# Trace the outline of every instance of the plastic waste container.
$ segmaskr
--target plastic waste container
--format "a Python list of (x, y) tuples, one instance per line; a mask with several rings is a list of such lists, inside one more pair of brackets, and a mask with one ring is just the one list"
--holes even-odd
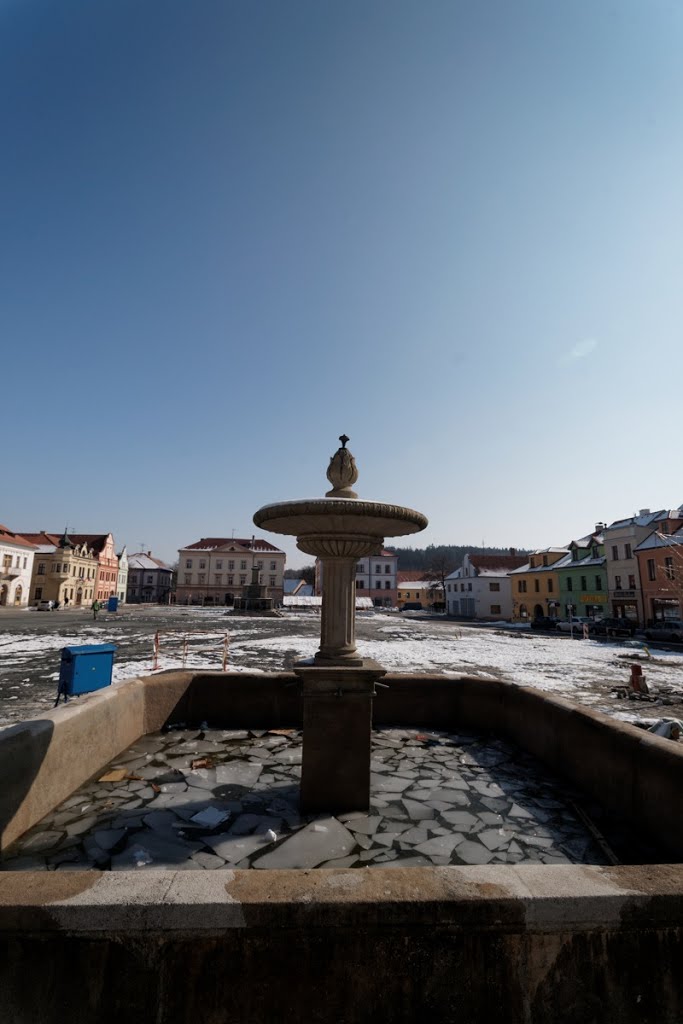
[(107, 603), (107, 612), (117, 612), (118, 606), (118, 597), (114, 596), (109, 596)]
[(58, 697), (63, 693), (65, 697), (92, 692), (111, 684), (115, 646), (110, 644), (72, 646), (63, 648), (60, 669)]

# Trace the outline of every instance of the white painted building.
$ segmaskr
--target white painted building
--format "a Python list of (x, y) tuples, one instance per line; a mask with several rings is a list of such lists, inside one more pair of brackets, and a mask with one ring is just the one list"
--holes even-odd
[(125, 544), (118, 557), (117, 592), (119, 603), (122, 604), (126, 602), (127, 585), (129, 568), (129, 563)]
[(527, 558), (516, 554), (502, 555), (481, 555), (468, 553), (464, 557), (462, 566), (446, 578), (446, 606), (448, 615), (485, 620), (510, 620), (513, 614), (512, 582), (508, 573), (526, 564)]
[(36, 546), (0, 523), (0, 607), (26, 607), (29, 601), (30, 585)]

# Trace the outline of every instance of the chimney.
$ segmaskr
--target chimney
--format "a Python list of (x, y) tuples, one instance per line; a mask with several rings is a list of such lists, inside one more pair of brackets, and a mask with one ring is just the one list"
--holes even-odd
[(602, 522), (597, 522), (595, 525), (595, 531), (593, 531), (597, 534), (600, 533), (606, 528), (606, 524)]
[(147, 556), (150, 557), (151, 557), (151, 551), (147, 551)]
[(650, 509), (648, 508), (644, 508), (646, 509), (641, 509), (638, 514), (640, 516), (645, 516), (650, 514)]
[(509, 549), (509, 553), (512, 557), (516, 556), (517, 552), (515, 547), (510, 547)]

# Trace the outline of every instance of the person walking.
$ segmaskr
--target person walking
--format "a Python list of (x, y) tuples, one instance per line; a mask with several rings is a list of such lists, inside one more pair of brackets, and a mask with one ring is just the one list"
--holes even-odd
[(97, 599), (92, 603), (93, 619), (96, 620), (101, 606)]

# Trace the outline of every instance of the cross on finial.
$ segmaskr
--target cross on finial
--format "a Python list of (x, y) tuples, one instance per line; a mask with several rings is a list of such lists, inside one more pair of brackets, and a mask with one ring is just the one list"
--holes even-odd
[(339, 437), (339, 439), (342, 443), (342, 448), (346, 448), (346, 444), (350, 439), (347, 435), (343, 434)]

